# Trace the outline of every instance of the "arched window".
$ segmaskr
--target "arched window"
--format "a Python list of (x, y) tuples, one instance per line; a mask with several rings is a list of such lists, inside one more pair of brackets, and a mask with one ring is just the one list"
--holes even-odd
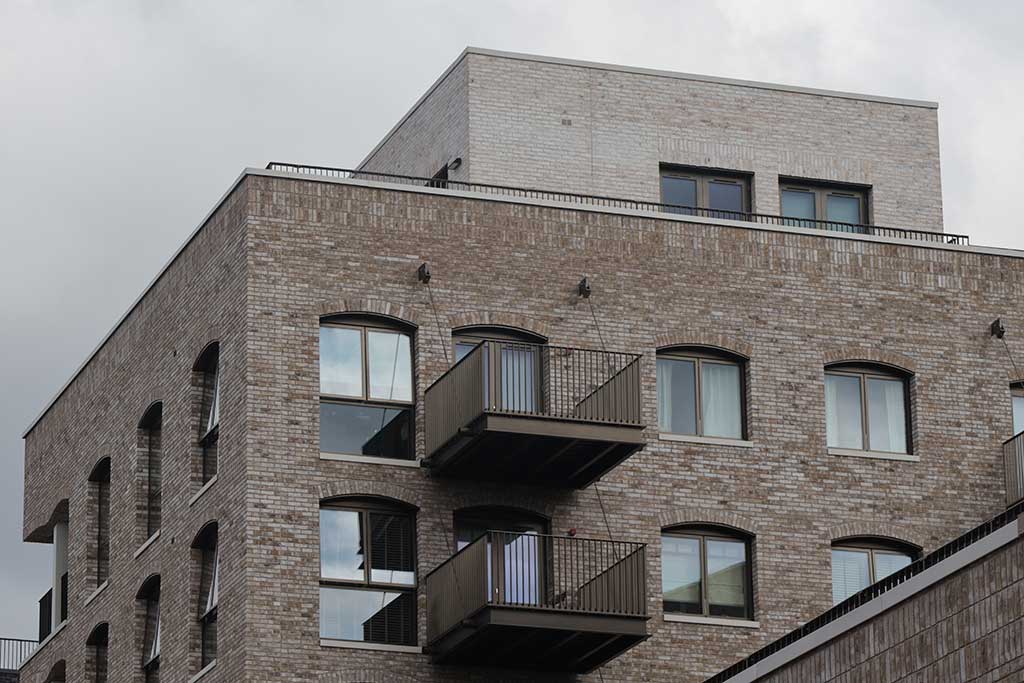
[(547, 342), (544, 337), (524, 330), (493, 326), (475, 326), (456, 329), (453, 334), (454, 358), (457, 363), (487, 341), (486, 347), (479, 350), (483, 352), (484, 394), (489, 395), (489, 385), (491, 374), (489, 370), (491, 359), (496, 359), (496, 366), (501, 369), (497, 379), (501, 391), (495, 391), (494, 402), (499, 409), (531, 413), (535, 411), (542, 401), (541, 393), (544, 367), (540, 354), (541, 346)]
[(408, 459), (414, 459), (413, 420), (414, 387), (413, 382), (411, 329), (388, 320), (361, 316), (338, 316), (320, 320), (320, 451), (328, 453)]
[(58, 660), (51, 668), (43, 682), (46, 683), (66, 683), (66, 660)]
[(219, 528), (217, 522), (211, 522), (204, 527), (192, 544), (193, 554), (193, 583), (196, 587), (193, 612), (195, 628), (194, 632), (198, 643), (199, 659), (197, 672), (214, 663), (217, 658), (217, 630), (219, 595), (219, 568), (220, 564), (219, 541)]
[(707, 617), (753, 619), (751, 544), (753, 539), (748, 535), (726, 527), (698, 525), (685, 525), (662, 530), (662, 570), (663, 604), (665, 613), (686, 614)]
[(910, 544), (886, 538), (868, 537), (856, 537), (834, 541), (832, 548), (832, 570), (833, 604), (839, 603), (889, 575), (911, 564), (920, 554), (920, 549)]
[(344, 498), (322, 502), (320, 510), (320, 635), (325, 639), (381, 643), (397, 645), (415, 645), (417, 636), (416, 607), (415, 514), (409, 507), (380, 498)]
[(148, 409), (138, 427), (138, 439), (137, 443), (138, 465), (141, 476), (141, 502), (146, 534), (146, 538), (150, 538), (161, 528), (162, 505), (162, 403), (156, 403)]
[(193, 412), (196, 422), (195, 431), (197, 440), (194, 446), (197, 458), (194, 468), (194, 477), (202, 484), (207, 483), (217, 474), (221, 383), (221, 369), (219, 355), (219, 343), (215, 342), (207, 346), (198, 359), (193, 369)]
[(109, 578), (110, 548), (110, 492), (111, 462), (109, 458), (104, 458), (94, 468), (89, 478), (89, 490), (91, 527), (89, 536), (95, 541), (88, 546), (93, 574), (93, 584), (97, 588)]
[(903, 454), (910, 453), (909, 373), (885, 366), (856, 363), (843, 363), (827, 366), (825, 373), (827, 436), (828, 447), (834, 448)]
[(87, 653), (85, 673), (88, 683), (106, 683), (108, 674), (108, 659), (109, 627), (107, 623), (101, 623), (94, 628), (87, 640)]
[(159, 575), (154, 575), (147, 579), (140, 589), (136, 597), (136, 608), (137, 631), (140, 637), (141, 651), (141, 664), (144, 675), (145, 683), (159, 683), (159, 677), (161, 646), (161, 619), (160, 604), (161, 582)]
[(678, 347), (657, 352), (657, 386), (659, 430), (663, 433), (715, 438), (744, 439), (746, 435), (745, 394), (746, 360), (740, 356), (719, 350), (701, 347)]

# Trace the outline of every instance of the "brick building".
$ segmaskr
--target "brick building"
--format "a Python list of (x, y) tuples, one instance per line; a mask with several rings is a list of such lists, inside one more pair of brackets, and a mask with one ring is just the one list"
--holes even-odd
[(1021, 462), (1013, 445), (1016, 374), (1008, 354), (1024, 354), (1024, 252), (974, 246), (942, 229), (935, 104), (589, 64), (468, 49), (355, 171), (276, 164), (243, 172), (181, 249), (25, 434), (25, 541), (54, 544), (53, 592), (41, 602), (41, 645), (21, 668), (22, 680), (202, 681), (700, 681), (1000, 511), (1021, 496)]

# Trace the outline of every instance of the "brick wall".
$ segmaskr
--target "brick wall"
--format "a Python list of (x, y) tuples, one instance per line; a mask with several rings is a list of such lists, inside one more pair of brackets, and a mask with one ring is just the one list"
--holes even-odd
[(827, 683), (833, 681), (848, 683), (888, 683), (938, 681), (988, 681), (1009, 683), (1024, 680), (1024, 536), (863, 625), (844, 634), (773, 674), (756, 679), (761, 683)]

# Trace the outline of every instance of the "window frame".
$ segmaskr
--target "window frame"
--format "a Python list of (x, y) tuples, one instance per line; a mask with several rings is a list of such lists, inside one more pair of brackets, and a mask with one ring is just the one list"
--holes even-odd
[(909, 558), (911, 565), (921, 557), (920, 549), (900, 541), (868, 537), (851, 537), (833, 541), (830, 550), (830, 562), (834, 573), (833, 552), (837, 550), (852, 552), (868, 553), (869, 583), (858, 591), (845, 598), (844, 601), (880, 581), (877, 575), (875, 554), (890, 555), (896, 555)]
[[(669, 431), (660, 431), (661, 415), (658, 415), (660, 433), (689, 437), (742, 440), (749, 440), (747, 394), (747, 358), (724, 351), (699, 347), (675, 347), (659, 350), (656, 354), (656, 364), (658, 359), (694, 361), (695, 383), (695, 410), (696, 416), (695, 435)], [(704, 420), (702, 398), (702, 363), (707, 363), (736, 366), (739, 372), (740, 418), (740, 437), (724, 437), (704, 434), (703, 426)]]
[[(871, 188), (867, 186), (819, 181), (794, 179), (779, 177), (779, 188), (780, 216), (791, 221), (812, 221), (816, 223), (821, 223), (841, 225), (852, 225), (866, 228), (874, 224), (869, 210), (870, 206), (869, 200)], [(783, 215), (782, 208), (783, 194), (787, 191), (810, 193), (814, 198), (815, 218), (787, 217)], [(850, 223), (828, 219), (827, 205), (829, 196), (849, 197), (858, 199), (860, 218), (860, 223)], [(866, 233), (867, 229), (855, 231)]]
[(1024, 400), (1024, 382), (1015, 382), (1010, 384), (1011, 408), (1011, 427), (1013, 432), (1012, 437), (1015, 437), (1024, 432), (1024, 425), (1016, 425), (1014, 403), (1018, 399)]
[[(360, 537), (364, 562), (363, 572), (364, 576), (363, 580), (330, 578), (323, 577), (322, 550), (319, 537), (318, 542), (319, 551), (318, 582), (319, 589), (332, 588), (355, 590), (394, 592), (412, 595), (412, 643), (402, 643), (414, 645), (418, 642), (418, 611), (417, 598), (420, 584), (415, 509), (397, 502), (380, 501), (369, 498), (355, 497), (321, 501), (318, 511), (327, 509), (360, 513)], [(372, 581), (372, 530), (370, 526), (370, 513), (381, 513), (396, 516), (404, 516), (408, 518), (411, 528), (411, 555), (413, 562), (412, 574), (413, 578), (412, 584)], [(383, 644), (387, 645), (393, 643), (378, 643), (378, 641), (352, 641), (336, 638), (326, 638), (330, 640)]]
[[(890, 370), (878, 365), (850, 363), (840, 363), (825, 366), (825, 377), (832, 375), (855, 377), (860, 379), (861, 419), (861, 431), (862, 447), (858, 449), (839, 445), (833, 446), (827, 444), (828, 437), (826, 428), (826, 447), (867, 452), (875, 452), (896, 455), (914, 455), (913, 443), (910, 382), (912, 375), (894, 369)], [(904, 451), (877, 451), (871, 448), (868, 385), (868, 379), (874, 379), (892, 381), (897, 380), (902, 383), (906, 442)], [(826, 420), (828, 412), (826, 389)]]
[[(753, 174), (739, 171), (662, 163), (659, 169), (659, 202), (666, 206), (676, 206), (667, 204), (664, 191), (663, 178), (670, 177), (692, 180), (696, 183), (695, 195), (696, 206), (673, 210), (671, 212), (687, 215), (699, 214), (723, 218), (735, 218), (752, 212), (752, 182)], [(741, 209), (738, 211), (710, 208), (710, 184), (715, 182), (739, 186), (741, 191)], [(684, 209), (693, 209), (696, 211), (688, 211)]]
[(147, 603), (147, 628), (146, 639), (148, 640), (148, 632), (149, 610), (155, 610), (154, 631), (153, 639), (149, 643), (149, 649), (144, 654), (143, 669), (147, 671), (159, 669), (161, 650), (162, 620), (160, 600), (159, 594), (156, 598), (151, 597), (146, 599)]
[[(699, 556), (701, 579), (701, 613), (697, 614), (667, 609), (663, 593), (662, 595), (662, 613), (686, 615), (697, 617), (743, 621), (753, 621), (755, 613), (753, 582), (753, 536), (740, 531), (717, 526), (701, 525), (684, 525), (674, 527), (662, 528), (661, 537), (667, 536), (698, 541), (700, 550)], [(710, 614), (710, 604), (708, 600), (707, 547), (707, 540), (739, 542), (744, 544), (745, 560), (744, 585), (746, 600), (744, 617)], [(664, 574), (664, 550), (662, 550), (662, 571)]]
[[(212, 391), (209, 406), (205, 406), (205, 401), (201, 399), (200, 430), (199, 446), (201, 450), (200, 476), (202, 485), (208, 483), (217, 473), (218, 461), (211, 457), (211, 453), (217, 449), (219, 439), (222, 366), (220, 356), (220, 346), (218, 342), (216, 347), (207, 350), (213, 357), (207, 360), (207, 364), (213, 363), (212, 372), (209, 367), (202, 368), (203, 380), (203, 396), (209, 388), (208, 383), (212, 380)], [(205, 409), (206, 415), (202, 414)]]
[[(217, 622), (219, 610), (219, 575), (220, 543), (219, 534), (215, 537), (213, 551), (214, 556), (212, 566), (212, 574), (208, 588), (203, 613), (199, 618), (200, 628), (200, 660), (202, 668), (218, 661), (216, 656), (210, 657), (207, 648), (208, 632), (211, 626)], [(203, 548), (202, 553), (210, 552), (210, 548)]]
[[(318, 327), (318, 332), (325, 327), (357, 330), (360, 334), (360, 355), (362, 392), (360, 396), (325, 393), (322, 389), (322, 379), (319, 365), (322, 361), (322, 355), (318, 356), (318, 390), (319, 404), (361, 405), (376, 408), (409, 410), (408, 420), (410, 427), (408, 451), (400, 456), (367, 456), (398, 460), (416, 460), (416, 405), (417, 393), (415, 332), (398, 322), (392, 324), (369, 317), (351, 316), (339, 319), (321, 318)], [(404, 336), (409, 340), (410, 388), (410, 400), (370, 398), (369, 359), (369, 335), (370, 331), (380, 331)], [(333, 454), (365, 457), (364, 453), (351, 453), (344, 451), (325, 451)]]

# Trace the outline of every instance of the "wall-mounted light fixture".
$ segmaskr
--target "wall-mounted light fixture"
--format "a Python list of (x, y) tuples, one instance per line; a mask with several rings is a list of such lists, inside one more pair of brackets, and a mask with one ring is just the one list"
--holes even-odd
[(431, 274), (429, 266), (427, 262), (423, 262), (419, 267), (417, 273), (418, 281), (425, 284), (429, 283), (431, 278)]

